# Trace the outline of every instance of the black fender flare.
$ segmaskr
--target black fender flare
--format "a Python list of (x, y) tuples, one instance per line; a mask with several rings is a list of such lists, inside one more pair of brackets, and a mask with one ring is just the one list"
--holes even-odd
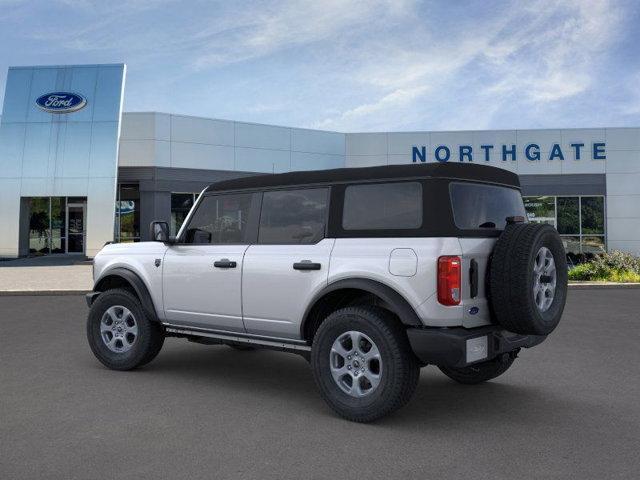
[(142, 306), (146, 313), (152, 321), (159, 321), (157, 315), (155, 307), (152, 298), (146, 285), (140, 276), (135, 272), (129, 269), (122, 267), (116, 267), (105, 271), (95, 283), (93, 290), (95, 292), (102, 292), (105, 290), (100, 286), (108, 277), (119, 277), (131, 285), (140, 301)]
[(304, 337), (305, 325), (311, 312), (319, 300), (331, 292), (343, 289), (356, 289), (365, 291), (374, 295), (383, 300), (398, 317), (403, 324), (409, 326), (420, 327), (424, 325), (413, 308), (405, 298), (395, 290), (387, 285), (375, 280), (363, 278), (353, 278), (338, 281), (331, 283), (316, 294), (305, 311), (302, 319), (300, 330), (303, 339)]

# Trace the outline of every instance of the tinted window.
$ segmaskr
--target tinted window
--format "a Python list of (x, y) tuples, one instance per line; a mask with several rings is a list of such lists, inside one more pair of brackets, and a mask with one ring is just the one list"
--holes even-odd
[(185, 243), (200, 244), (221, 244), (244, 243), (246, 227), (251, 205), (252, 194), (232, 194), (226, 195), (207, 196), (202, 200), (190, 221), (185, 234)]
[(346, 187), (345, 194), (342, 225), (345, 230), (413, 229), (422, 227), (422, 184), (415, 182), (393, 183), (355, 185)]
[(259, 234), (259, 243), (266, 244), (311, 244), (316, 243), (324, 237), (327, 213), (328, 189), (323, 188), (319, 189), (309, 189), (265, 192), (263, 198)]
[(451, 183), (450, 189), (455, 225), (461, 229), (504, 229), (506, 225), (506, 218), (512, 216), (526, 216), (520, 190), (504, 187), (467, 183)]

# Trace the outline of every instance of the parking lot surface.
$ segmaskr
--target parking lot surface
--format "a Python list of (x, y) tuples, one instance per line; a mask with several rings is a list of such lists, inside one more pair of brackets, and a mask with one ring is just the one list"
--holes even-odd
[(394, 415), (370, 425), (353, 424), (335, 417), (317, 394), (308, 364), (299, 356), (269, 351), (240, 352), (224, 346), (205, 346), (169, 338), (157, 359), (145, 368), (127, 373), (107, 370), (93, 358), (85, 339), (86, 304), (80, 296), (38, 297), (0, 297), (0, 478), (97, 479), (200, 479), (250, 478), (267, 479), (450, 478), (489, 479), (578, 478), (583, 479), (636, 478), (640, 467), (640, 290), (571, 290), (565, 316), (557, 331), (538, 348), (523, 351), (513, 367), (503, 376), (484, 385), (464, 386), (453, 383), (432, 366), (422, 370), (419, 388), (409, 405)]

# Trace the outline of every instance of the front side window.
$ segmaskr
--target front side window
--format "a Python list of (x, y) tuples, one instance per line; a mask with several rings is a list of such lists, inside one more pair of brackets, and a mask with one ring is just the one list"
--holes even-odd
[(348, 186), (345, 191), (342, 225), (345, 230), (384, 230), (415, 229), (421, 227), (423, 215), (422, 208), (422, 184), (415, 182), (398, 182), (396, 183), (366, 184)]
[(252, 194), (211, 195), (202, 199), (191, 219), (184, 235), (184, 243), (193, 244), (237, 244), (244, 243), (247, 223), (249, 216), (252, 200)]
[(522, 198), (519, 190), (506, 187), (469, 183), (456, 182), (450, 184), (450, 191), (455, 223), (458, 228), (465, 230), (490, 229), (504, 229), (506, 225), (506, 218), (513, 216), (520, 216), (525, 217), (525, 210)]
[(327, 215), (328, 197), (328, 188), (323, 188), (311, 189), (289, 190), (264, 192), (263, 197), (258, 240), (260, 244), (314, 244), (324, 238)]
[(190, 210), (194, 204), (198, 194), (188, 193), (171, 193), (171, 212), (170, 231), (170, 235), (177, 235)]

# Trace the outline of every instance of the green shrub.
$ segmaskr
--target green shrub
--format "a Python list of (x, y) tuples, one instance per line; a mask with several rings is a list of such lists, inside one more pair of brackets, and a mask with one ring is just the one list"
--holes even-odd
[(640, 282), (640, 258), (627, 253), (616, 251), (596, 255), (591, 261), (580, 264), (572, 268), (569, 272), (569, 280), (596, 281), (627, 282)]

